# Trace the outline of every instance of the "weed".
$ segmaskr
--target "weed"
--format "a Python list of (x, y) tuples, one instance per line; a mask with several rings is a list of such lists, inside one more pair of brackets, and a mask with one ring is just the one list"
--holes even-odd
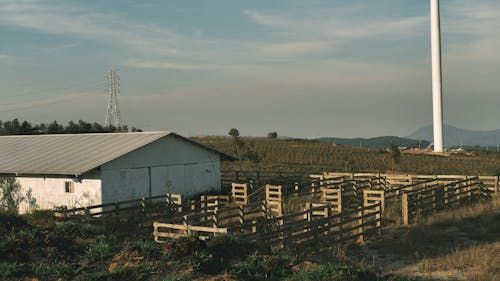
[(131, 241), (127, 241), (125, 245), (122, 250), (122, 252), (125, 252), (136, 251), (142, 256), (148, 258), (155, 258), (160, 256), (162, 247), (158, 244), (152, 241), (148, 240), (133, 240)]
[(113, 250), (111, 246), (103, 239), (98, 239), (94, 245), (90, 246), (85, 250), (85, 254), (87, 258), (94, 261), (98, 261), (111, 256), (113, 254)]
[(189, 264), (191, 264), (195, 270), (200, 270), (205, 265), (210, 262), (212, 257), (207, 251), (203, 250), (197, 250), (192, 253), (192, 254), (189, 259)]
[(47, 228), (54, 226), (55, 222), (54, 214), (52, 210), (34, 210), (28, 218), (29, 223), (36, 226)]
[(87, 236), (91, 235), (102, 234), (103, 233), (103, 229), (97, 226), (89, 224), (83, 224), (67, 221), (59, 223), (55, 227), (55, 231), (58, 233), (65, 235), (80, 235)]
[(75, 272), (70, 264), (63, 262), (55, 262), (51, 264), (35, 264), (30, 267), (35, 277), (44, 280), (55, 280), (59, 278), (62, 278), (66, 276), (71, 275)]
[(15, 276), (17, 276), (25, 270), (24, 266), (16, 262), (0, 262), (0, 279), (4, 280), (9, 279)]
[(262, 256), (257, 254), (252, 254), (243, 261), (235, 265), (232, 270), (233, 273), (243, 279), (251, 281), (256, 280), (280, 280), (291, 273), (291, 268), (297, 260), (293, 257), (286, 255), (266, 255)]
[(167, 240), (163, 248), (163, 253), (170, 256), (174, 258), (181, 258), (186, 257), (190, 255), (194, 252), (198, 250), (206, 248), (204, 242), (199, 240), (196, 236), (189, 236), (187, 237), (183, 237), (176, 239)]
[(317, 281), (376, 281), (380, 280), (375, 273), (365, 270), (358, 270), (346, 265), (332, 264), (327, 264), (315, 268), (311, 268), (298, 272), (286, 280), (293, 281)]

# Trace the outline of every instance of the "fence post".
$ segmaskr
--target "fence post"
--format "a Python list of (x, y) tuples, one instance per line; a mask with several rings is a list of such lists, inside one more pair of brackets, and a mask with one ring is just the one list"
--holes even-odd
[(213, 216), (212, 214), (213, 222), (213, 227), (218, 228), (218, 209), (217, 207), (214, 211), (213, 209)]
[(144, 213), (146, 209), (146, 201), (145, 197), (142, 197), (141, 200), (140, 204), (141, 206), (141, 212)]
[(188, 215), (184, 215), (183, 218), (183, 224), (186, 228), (185, 230), (185, 234), (190, 235), (191, 235), (191, 231), (189, 227), (187, 216)]
[(243, 205), (238, 205), (238, 209), (239, 221), (241, 229), (243, 229), (244, 223), (244, 209)]
[(362, 209), (358, 209), (357, 216), (358, 214), (358, 233), (361, 235), (357, 238), (359, 239), (358, 241), (362, 243), (363, 242), (364, 224), (364, 208), (360, 208)]
[(409, 220), (408, 215), (409, 217), (408, 206), (408, 196), (407, 194), (403, 194), (401, 198), (402, 202), (402, 220), (404, 225), (408, 225)]
[(495, 179), (495, 196), (498, 196), (499, 188), (499, 182), (500, 176), (497, 176)]

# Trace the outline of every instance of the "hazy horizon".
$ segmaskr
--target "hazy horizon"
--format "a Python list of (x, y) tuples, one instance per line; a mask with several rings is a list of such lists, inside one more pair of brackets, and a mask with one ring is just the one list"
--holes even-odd
[[(346, 137), (407, 136), (417, 129), (432, 123), (430, 55), (428, 1), (365, 0), (343, 1), (302, 0), (256, 1), (223, 0), (213, 1), (95, 1), (74, 1), (0, 0), (0, 99), (0, 120), (18, 119), (39, 122), (79, 120), (104, 122), (107, 98), (104, 76), (110, 67), (120, 69), (121, 91), (118, 97), (124, 123), (146, 130), (171, 130), (186, 135), (226, 135), (230, 128), (237, 127), (242, 135), (264, 136), (272, 130), (283, 136), (312, 138), (321, 137)], [(444, 122), (460, 128), (475, 130), (498, 130), (500, 96), (499, 92), (500, 62), (500, 2), (491, 0), (441, 1), (443, 38)]]

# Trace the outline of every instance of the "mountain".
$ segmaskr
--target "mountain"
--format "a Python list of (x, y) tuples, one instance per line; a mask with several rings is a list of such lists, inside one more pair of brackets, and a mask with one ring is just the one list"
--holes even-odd
[[(443, 129), (444, 137), (444, 143), (446, 147), (461, 146), (473, 146), (477, 145), (482, 146), (497, 146), (500, 142), (500, 130), (484, 131), (462, 129), (449, 125), (444, 125)], [(420, 128), (406, 138), (417, 139), (421, 139), (433, 142), (433, 129), (432, 125), (431, 125)]]
[[(334, 143), (347, 146), (356, 147), (363, 146), (361, 147), (380, 148), (387, 148), (392, 144), (401, 147), (413, 147), (418, 146), (418, 140), (409, 138), (402, 138), (394, 136), (381, 136), (383, 137), (365, 138), (337, 138), (329, 137), (317, 138), (316, 140), (321, 142), (325, 142)], [(420, 147), (425, 148), (431, 143), (425, 140), (421, 140)]]

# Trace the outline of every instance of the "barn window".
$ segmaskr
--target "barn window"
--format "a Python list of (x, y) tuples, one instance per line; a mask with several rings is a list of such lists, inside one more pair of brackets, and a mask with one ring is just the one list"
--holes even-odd
[(72, 181), (68, 181), (66, 182), (65, 183), (65, 192), (68, 193), (74, 193), (74, 182)]

